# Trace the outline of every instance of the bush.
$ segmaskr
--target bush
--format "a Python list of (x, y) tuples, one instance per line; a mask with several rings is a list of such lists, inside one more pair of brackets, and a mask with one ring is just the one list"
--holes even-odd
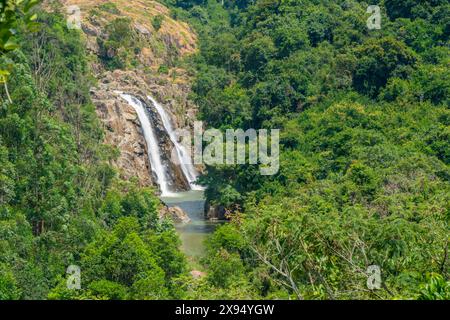
[(152, 25), (155, 30), (155, 31), (159, 31), (162, 25), (164, 20), (164, 16), (162, 15), (156, 15), (152, 20)]

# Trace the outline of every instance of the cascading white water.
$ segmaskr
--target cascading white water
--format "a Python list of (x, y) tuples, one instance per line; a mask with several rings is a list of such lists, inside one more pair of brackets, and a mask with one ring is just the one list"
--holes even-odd
[(170, 207), (177, 206), (186, 212), (191, 220), (189, 224), (178, 224), (177, 229), (182, 240), (182, 249), (188, 256), (199, 257), (203, 255), (205, 249), (203, 245), (208, 234), (212, 233), (218, 223), (205, 220), (204, 210), (205, 202), (203, 188), (195, 184), (198, 174), (193, 165), (190, 155), (181, 143), (179, 143), (172, 125), (170, 117), (161, 105), (152, 98), (148, 97), (151, 102), (160, 116), (164, 127), (172, 142), (175, 148), (181, 169), (189, 184), (191, 190), (187, 192), (171, 192), (170, 187), (167, 169), (163, 164), (162, 154), (158, 140), (150, 119), (150, 115), (142, 101), (132, 96), (119, 91), (114, 92), (121, 97), (134, 108), (140, 121), (145, 139), (147, 144), (150, 162), (152, 169), (155, 173), (161, 190), (161, 200)]
[(191, 190), (204, 190), (204, 188), (200, 186), (195, 184), (198, 177), (198, 173), (193, 165), (192, 160), (190, 154), (186, 149), (179, 141), (176, 133), (173, 127), (170, 116), (158, 102), (152, 97), (148, 95), (148, 98), (153, 104), (158, 113), (162, 119), (163, 125), (171, 140), (175, 148), (176, 154), (178, 158), (179, 163), (184, 175), (189, 183)]
[(130, 95), (126, 94), (120, 93), (120, 96), (130, 104), (135, 110), (141, 123), (142, 128), (145, 140), (147, 144), (149, 157), (151, 166), (157, 177), (157, 182), (159, 185), (161, 190), (162, 196), (167, 196), (172, 194), (170, 191), (169, 185), (166, 174), (166, 171), (162, 163), (160, 150), (154, 131), (148, 117), (145, 107), (141, 101)]

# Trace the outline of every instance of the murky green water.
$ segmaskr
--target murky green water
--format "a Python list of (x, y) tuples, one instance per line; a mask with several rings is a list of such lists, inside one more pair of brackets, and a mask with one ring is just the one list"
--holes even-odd
[(203, 195), (203, 191), (188, 191), (190, 192), (177, 193), (176, 195), (168, 197), (162, 197), (161, 199), (170, 207), (178, 206), (186, 212), (191, 220), (191, 222), (187, 224), (177, 224), (176, 228), (180, 236), (182, 243), (182, 251), (187, 255), (193, 257), (200, 257), (204, 254), (205, 248), (204, 242), (207, 236), (212, 233), (221, 222), (212, 222), (204, 219), (204, 207), (205, 201)]

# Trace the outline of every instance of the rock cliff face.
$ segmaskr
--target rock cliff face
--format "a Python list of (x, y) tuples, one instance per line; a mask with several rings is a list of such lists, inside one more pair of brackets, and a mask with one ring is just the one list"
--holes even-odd
[[(114, 164), (120, 169), (123, 178), (128, 179), (137, 177), (141, 186), (149, 186), (156, 180), (149, 165), (147, 145), (143, 137), (140, 123), (134, 109), (119, 96), (119, 91), (133, 95), (143, 102), (151, 118), (151, 122), (159, 141), (160, 150), (162, 150), (162, 161), (164, 166), (168, 168), (170, 185), (174, 191), (184, 191), (189, 190), (189, 185), (179, 165), (170, 160), (170, 156), (174, 146), (163, 126), (162, 120), (151, 102), (147, 99), (147, 95), (151, 94), (158, 97), (165, 96), (164, 90), (168, 89), (154, 84), (150, 85), (145, 81), (145, 76), (133, 71), (126, 71), (116, 70), (112, 72), (106, 72), (101, 84), (91, 90), (93, 101), (97, 107), (97, 112), (106, 129), (106, 143), (116, 146), (120, 152), (119, 160)], [(173, 117), (175, 124), (177, 119), (182, 120), (178, 123), (189, 123), (189, 117), (175, 116), (173, 112), (169, 112)], [(178, 91), (178, 96), (184, 93)], [(168, 101), (172, 101), (169, 95)], [(166, 106), (171, 106), (169, 102)]]
[(92, 98), (97, 107), (97, 114), (105, 126), (106, 138), (106, 143), (117, 147), (120, 152), (119, 159), (113, 164), (120, 169), (121, 178), (128, 180), (136, 177), (141, 186), (153, 186), (153, 181), (149, 164), (146, 144), (143, 138), (140, 123), (134, 109), (123, 100), (117, 98), (117, 95), (107, 89), (95, 88), (91, 90)]
[[(164, 72), (160, 72), (161, 66), (169, 66), (174, 58), (179, 58), (194, 53), (196, 49), (196, 36), (187, 24), (172, 19), (167, 8), (155, 1), (145, 0), (134, 1), (124, 0), (63, 0), (66, 7), (74, 5), (79, 6), (81, 13), (81, 24), (86, 40), (88, 53), (91, 57), (91, 67), (98, 80), (98, 85), (91, 89), (92, 98), (97, 108), (97, 112), (106, 129), (106, 143), (117, 147), (120, 153), (119, 159), (114, 163), (123, 178), (127, 179), (136, 178), (141, 186), (152, 186), (156, 180), (152, 176), (147, 149), (136, 113), (115, 91), (119, 91), (137, 96), (147, 104), (149, 112), (153, 112), (150, 103), (146, 97), (150, 94), (161, 103), (173, 117), (173, 122), (176, 127), (190, 126), (195, 118), (197, 108), (188, 101), (187, 97), (190, 91), (190, 80), (185, 70), (177, 68), (169, 68)], [(140, 45), (139, 50), (130, 49), (128, 54), (132, 56), (133, 65), (119, 70), (108, 70), (103, 63), (101, 55), (106, 53), (101, 51), (100, 43), (108, 40), (107, 25), (119, 18), (129, 18), (134, 38)], [(182, 173), (181, 169), (169, 161), (167, 152), (173, 148), (170, 139), (163, 129), (162, 123), (157, 114), (152, 113), (158, 135), (161, 139), (160, 148), (166, 151), (163, 160), (167, 166), (171, 166), (170, 172), (176, 190), (187, 190), (188, 184)], [(161, 26), (157, 31), (151, 21), (157, 16), (162, 18)], [(113, 57), (120, 53), (112, 50), (105, 55)]]

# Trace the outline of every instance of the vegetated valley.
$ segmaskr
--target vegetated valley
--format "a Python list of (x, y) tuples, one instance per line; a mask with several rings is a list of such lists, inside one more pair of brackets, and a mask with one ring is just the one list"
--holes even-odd
[[(381, 8), (381, 27), (372, 31), (367, 25), (369, 3), (357, 0), (185, 0), (102, 0), (20, 1), (1, 1), (0, 49), (0, 300), (74, 299), (113, 300), (140, 299), (394, 299), (445, 300), (450, 298), (449, 260), (450, 168), (449, 129), (450, 119), (450, 4), (444, 0), (375, 1)], [(262, 176), (257, 165), (174, 164), (169, 157), (174, 149), (180, 157), (187, 151), (173, 135), (176, 128), (192, 128), (196, 120), (203, 121), (206, 129), (280, 129), (280, 167), (276, 175)], [(80, 269), (81, 285), (75, 289), (68, 285), (68, 266)], [(380, 283), (371, 282), (373, 266), (378, 270)]]

